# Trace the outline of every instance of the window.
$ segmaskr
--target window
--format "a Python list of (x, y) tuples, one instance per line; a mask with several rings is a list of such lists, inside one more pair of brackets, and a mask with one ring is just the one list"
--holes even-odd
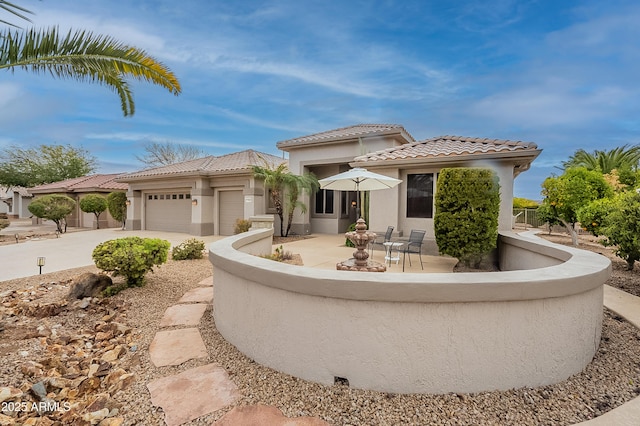
[(334, 214), (334, 190), (329, 190), (321, 189), (316, 193), (315, 200), (315, 214)]
[(177, 199), (177, 194), (172, 194), (171, 198), (174, 200)]
[(180, 200), (184, 199), (184, 194), (179, 194), (178, 197)]
[(406, 216), (416, 218), (433, 218), (434, 173), (429, 173), (427, 174), (409, 174), (407, 177), (407, 207)]

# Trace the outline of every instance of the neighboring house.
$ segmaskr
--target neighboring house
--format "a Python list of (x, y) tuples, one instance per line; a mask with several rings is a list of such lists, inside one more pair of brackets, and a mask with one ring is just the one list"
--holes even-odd
[(208, 235), (233, 235), (236, 221), (268, 212), (268, 193), (264, 188), (263, 182), (255, 179), (252, 172), (252, 165), (265, 166), (265, 161), (271, 166), (276, 166), (287, 160), (276, 156), (250, 150), (219, 156), (208, 156), (203, 158), (122, 175), (116, 180), (129, 185), (126, 228), (134, 231), (138, 229), (181, 232), (199, 236)]
[(28, 206), (33, 196), (29, 193), (27, 189), (23, 187), (13, 187), (11, 188), (0, 188), (0, 212), (5, 213), (10, 217), (15, 218), (28, 218), (32, 216), (28, 209)]
[[(94, 213), (84, 213), (80, 208), (79, 203), (82, 198), (89, 194), (98, 194), (106, 197), (110, 192), (126, 192), (127, 185), (116, 181), (116, 178), (122, 174), (94, 174), (41, 185), (27, 189), (36, 198), (43, 195), (56, 194), (66, 195), (72, 198), (76, 201), (76, 206), (74, 210), (67, 218), (67, 225), (71, 227), (93, 228), (97, 227)], [(107, 210), (100, 215), (100, 228), (110, 228), (122, 226), (121, 222), (116, 221)]]
[[(411, 229), (427, 230), (426, 239), (435, 239), (433, 221), (435, 185), (438, 172), (444, 167), (488, 167), (495, 170), (500, 180), (501, 201), (499, 223), (499, 230), (511, 230), (512, 218), (513, 181), (518, 174), (528, 169), (531, 163), (541, 152), (534, 143), (515, 141), (446, 136), (417, 141), (400, 125), (369, 124), (352, 126), (279, 142), (276, 147), (289, 153), (289, 168), (294, 173), (312, 172), (320, 179), (345, 171), (355, 166), (403, 180), (396, 188), (370, 192), (369, 229), (383, 231), (390, 225), (395, 227), (395, 232), (408, 236)], [(348, 192), (321, 190), (312, 198), (302, 199), (311, 206), (306, 214), (296, 215), (292, 231), (302, 234), (313, 233), (344, 233), (349, 224), (355, 221), (355, 212), (352, 206), (355, 194)]]

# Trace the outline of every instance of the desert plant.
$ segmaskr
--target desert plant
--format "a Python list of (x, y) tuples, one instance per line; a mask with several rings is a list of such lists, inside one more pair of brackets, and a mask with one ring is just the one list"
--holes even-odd
[(95, 215), (97, 228), (99, 229), (99, 218), (102, 213), (107, 210), (108, 204), (106, 198), (100, 195), (96, 194), (89, 194), (80, 199), (79, 205), (81, 210), (86, 213), (92, 213)]
[(170, 244), (167, 240), (136, 237), (125, 237), (106, 241), (98, 245), (93, 251), (92, 256), (97, 267), (104, 271), (112, 273), (113, 276), (124, 276), (129, 287), (142, 286), (144, 282), (144, 277), (147, 272), (153, 272), (153, 266), (165, 263), (167, 260)]
[(173, 261), (174, 260), (201, 259), (203, 256), (203, 252), (205, 248), (205, 243), (202, 241), (194, 238), (185, 241), (178, 245), (173, 247), (171, 252)]
[(446, 168), (441, 170), (438, 178), (435, 203), (436, 211), (434, 218), (435, 237), (440, 253), (449, 255), (456, 258), (467, 266), (478, 267), (482, 261), (497, 245), (499, 207), (500, 201), (498, 177), (492, 170), (479, 168)]
[(252, 223), (248, 220), (237, 218), (234, 227), (234, 234), (239, 234), (245, 232), (247, 232), (250, 228), (251, 224)]
[(289, 251), (285, 251), (282, 245), (279, 245), (281, 246), (275, 248), (273, 253), (272, 254), (261, 256), (264, 257), (264, 258), (280, 262), (289, 260), (293, 259), (293, 254)]

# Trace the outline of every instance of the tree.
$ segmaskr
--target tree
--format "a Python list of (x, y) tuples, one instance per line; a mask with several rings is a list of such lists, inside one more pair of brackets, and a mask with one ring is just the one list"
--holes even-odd
[(117, 221), (122, 222), (122, 229), (125, 229), (127, 212), (127, 195), (123, 192), (113, 192), (108, 194), (107, 198), (108, 208), (109, 212), (113, 218)]
[(96, 159), (85, 150), (81, 148), (75, 148), (69, 145), (41, 145), (37, 148), (24, 149), (14, 145), (6, 148), (0, 153), (0, 185), (11, 187), (16, 186), (31, 187), (42, 184), (83, 176), (94, 171), (96, 167)]
[[(291, 227), (293, 215), (296, 208), (306, 211), (306, 206), (297, 200), (301, 192), (315, 190), (320, 186), (314, 175), (310, 174), (306, 174), (302, 176), (291, 174), (285, 161), (276, 165), (268, 163), (264, 158), (260, 157), (265, 165), (261, 166), (257, 165), (252, 166), (253, 177), (264, 182), (265, 187), (270, 190), (270, 195), (280, 220), (280, 236), (288, 236)], [(287, 212), (288, 224), (285, 233), (284, 228), (284, 215)]]
[(634, 191), (627, 192), (618, 194), (613, 201), (611, 209), (604, 219), (603, 223), (599, 231), (606, 239), (602, 242), (606, 246), (613, 246), (615, 254), (626, 261), (628, 270), (632, 270), (636, 261), (640, 260), (640, 194)]
[(497, 246), (498, 228), (498, 220), (500, 204), (498, 176), (491, 169), (467, 168), (445, 168), (440, 171), (437, 183), (435, 202), (436, 212), (434, 218), (434, 229), (436, 241), (440, 253), (449, 255), (458, 259), (467, 266), (479, 267), (483, 259)]
[(577, 215), (578, 210), (597, 199), (609, 197), (614, 193), (600, 172), (589, 170), (583, 167), (568, 168), (561, 176), (547, 178), (543, 183), (542, 195), (545, 197), (542, 204), (552, 216), (558, 219), (566, 228), (570, 234), (574, 245), (578, 245), (577, 233), (575, 229), (575, 224), (578, 220)]
[(288, 218), (285, 236), (288, 236), (291, 228), (295, 209), (299, 208), (302, 213), (306, 213), (307, 207), (306, 205), (298, 200), (299, 196), (301, 192), (307, 192), (311, 193), (317, 191), (319, 188), (319, 183), (314, 174), (306, 173), (301, 176), (290, 174), (286, 180), (286, 189), (287, 203), (286, 208), (288, 211)]
[(148, 167), (163, 166), (196, 159), (205, 155), (204, 151), (193, 146), (176, 144), (168, 142), (162, 143), (152, 142), (154, 143), (147, 144), (144, 148), (146, 152), (144, 156), (136, 156), (137, 159)]
[(66, 231), (66, 216), (72, 212), (76, 204), (75, 200), (65, 195), (53, 194), (35, 198), (28, 206), (28, 210), (36, 217), (53, 221), (56, 225), (58, 232), (62, 233)]
[[(79, 30), (75, 31), (71, 30), (65, 35), (60, 34), (57, 28), (14, 30), (8, 29), (0, 31), (0, 69), (7, 69), (13, 71), (18, 68), (38, 73), (47, 72), (54, 77), (101, 84), (107, 86), (119, 95), (124, 116), (132, 116), (136, 110), (128, 79), (143, 80), (163, 87), (177, 96), (181, 91), (180, 83), (170, 69), (149, 55), (144, 50), (124, 44), (108, 36), (96, 35), (90, 32)], [(1, 0), (0, 8), (28, 21), (24, 13), (32, 13), (26, 9), (9, 2)], [(12, 26), (9, 22), (1, 21)]]
[(97, 229), (99, 229), (99, 220), (100, 214), (106, 210), (108, 205), (106, 198), (100, 195), (96, 194), (88, 194), (80, 199), (79, 205), (81, 210), (86, 213), (93, 213), (96, 218)]
[(577, 150), (568, 160), (562, 163), (564, 170), (575, 167), (582, 167), (592, 171), (599, 171), (604, 174), (609, 174), (615, 169), (619, 170), (624, 168), (637, 169), (640, 158), (640, 145), (631, 146), (625, 145), (606, 151), (595, 150), (593, 153), (589, 153), (582, 149)]

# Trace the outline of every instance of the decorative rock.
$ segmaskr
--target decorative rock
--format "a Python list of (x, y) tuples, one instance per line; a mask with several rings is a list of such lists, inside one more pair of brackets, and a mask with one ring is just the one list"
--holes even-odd
[(111, 411), (107, 408), (100, 409), (102, 410), (87, 413), (82, 416), (82, 419), (92, 424), (96, 424), (104, 419), (109, 415), (109, 411)]
[(1, 403), (8, 400), (14, 400), (19, 398), (23, 396), (23, 392), (19, 389), (12, 387), (0, 387), (0, 403)]
[(112, 418), (107, 418), (101, 421), (98, 425), (99, 426), (120, 426), (124, 423), (124, 419), (121, 417), (110, 417)]
[(14, 419), (13, 418), (3, 414), (0, 414), (0, 426), (10, 426), (16, 424)]
[(316, 417), (303, 417), (291, 418), (285, 417), (277, 407), (258, 404), (259, 405), (239, 406), (235, 407), (221, 418), (213, 424), (219, 426), (252, 425), (291, 426), (330, 426), (328, 423)]
[(104, 274), (98, 274), (87, 272), (75, 278), (72, 283), (71, 288), (67, 296), (67, 300), (82, 299), (89, 297), (95, 297), (100, 296), (102, 291), (109, 286), (112, 285), (112, 279), (108, 276)]
[(33, 385), (30, 390), (33, 395), (35, 396), (38, 401), (41, 401), (45, 399), (47, 395), (47, 390), (44, 381), (40, 381)]
[(213, 286), (213, 276), (211, 276), (209, 277), (204, 279), (197, 284), (199, 286)]
[(113, 349), (106, 352), (105, 352), (101, 358), (102, 361), (111, 362), (115, 361), (126, 351), (121, 345), (117, 346)]

